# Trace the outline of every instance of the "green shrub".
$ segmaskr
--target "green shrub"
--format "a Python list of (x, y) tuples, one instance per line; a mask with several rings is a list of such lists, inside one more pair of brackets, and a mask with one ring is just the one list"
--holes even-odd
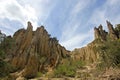
[(76, 68), (80, 68), (84, 66), (85, 64), (86, 63), (80, 60), (74, 60), (70, 62), (72, 62), (72, 65), (76, 66), (74, 67)]
[(83, 62), (78, 60), (79, 61), (73, 60), (66, 60), (63, 64), (59, 64), (57, 68), (55, 69), (54, 73), (56, 77), (61, 77), (66, 76), (71, 77), (75, 77), (76, 72), (77, 68), (79, 68), (85, 65), (84, 64)]
[(62, 64), (60, 65), (59, 65), (55, 71), (55, 75), (58, 77), (67, 76), (74, 76), (75, 74), (75, 69), (74, 71), (75, 68), (71, 65), (66, 64)]
[(6, 58), (5, 57), (5, 53), (1, 48), (0, 50), (0, 59)]
[(0, 62), (0, 77), (4, 77), (8, 75), (9, 75), (9, 74), (12, 70), (12, 66), (8, 63), (2, 60)]
[(120, 65), (120, 41), (119, 40), (116, 40), (112, 41), (108, 41), (103, 44), (105, 45), (100, 46), (99, 48), (98, 46), (100, 53), (100, 54), (102, 58), (101, 61), (102, 59), (101, 63), (102, 61), (101, 65), (104, 67), (108, 67), (112, 66), (113, 67), (118, 66), (119, 63)]
[(4, 77), (8, 75), (12, 70), (13, 68), (8, 62), (4, 61), (5, 57), (6, 57), (7, 53), (9, 53), (13, 46), (13, 42), (14, 43), (12, 38), (5, 38), (5, 40), (1, 42), (0, 47), (0, 77)]
[(37, 72), (36, 78), (37, 77), (42, 77), (43, 73), (41, 72)]

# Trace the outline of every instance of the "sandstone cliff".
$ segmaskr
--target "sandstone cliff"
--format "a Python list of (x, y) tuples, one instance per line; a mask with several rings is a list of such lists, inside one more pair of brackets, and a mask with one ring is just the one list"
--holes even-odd
[(119, 38), (120, 34), (120, 25), (118, 25), (120, 24), (116, 25), (115, 29), (113, 26), (109, 21), (106, 21), (108, 29), (108, 31), (107, 33), (104, 29), (103, 31), (103, 26), (101, 25), (99, 25), (97, 29), (95, 26), (94, 31), (94, 37), (95, 37), (94, 41), (93, 41), (86, 46), (78, 49), (75, 49), (75, 50), (71, 52), (71, 56), (73, 59), (77, 59), (85, 61), (87, 63), (91, 64), (92, 63), (96, 63), (98, 61), (99, 63), (100, 57), (100, 51), (98, 50), (99, 46), (104, 45), (104, 42), (112, 40), (118, 40), (120, 37)]
[(75, 49), (75, 50), (71, 52), (71, 57), (75, 60), (80, 60), (85, 61), (86, 64), (89, 64), (94, 63), (98, 61), (100, 57), (99, 58), (99, 54), (97, 50), (97, 45), (94, 45), (94, 43), (92, 43), (90, 44), (85, 47), (83, 47), (79, 49)]
[(63, 47), (59, 44), (57, 39), (55, 38), (51, 38), (47, 31), (45, 30), (44, 26), (38, 27), (36, 31), (33, 31), (32, 29), (33, 27), (31, 23), (29, 22), (28, 21), (28, 26), (26, 30), (25, 29), (21, 29), (14, 33), (16, 34), (13, 35), (13, 39), (15, 40), (15, 45), (11, 56), (12, 56), (10, 61), (13, 66), (15, 67), (16, 77), (18, 76), (22, 76), (28, 78), (35, 77), (38, 71), (39, 72), (45, 72), (50, 70), (48, 69), (52, 69), (58, 65), (63, 58), (67, 57), (69, 52)]
[[(64, 47), (59, 44), (58, 40), (54, 37), (52, 38), (45, 29), (44, 26), (39, 27), (35, 30), (37, 31), (33, 31), (33, 27), (31, 23), (29, 22), (28, 21), (27, 29), (20, 29), (14, 33), (13, 37), (9, 36), (6, 37), (3, 44), (2, 42), (0, 45), (1, 46), (3, 46), (3, 51), (5, 52), (6, 56), (4, 61), (5, 61), (11, 64), (13, 69), (10, 71), (10, 75), (15, 78), (19, 78), (18, 79), (22, 77), (25, 78), (31, 78), (36, 77), (36, 74), (40, 72), (46, 74), (50, 74), (54, 72), (54, 70), (58, 68), (58, 73), (62, 71), (62, 76), (66, 76), (65, 75), (67, 72), (67, 77), (75, 77), (76, 75), (81, 76), (82, 74), (82, 78), (89, 79), (91, 79), (93, 77), (97, 78), (99, 80), (101, 79), (95, 75), (99, 73), (97, 72), (96, 74), (96, 67), (101, 61), (101, 60), (106, 57), (101, 56), (101, 54), (104, 54), (106, 48), (106, 51), (112, 49), (111, 51), (112, 54), (115, 50), (115, 55), (117, 63), (120, 63), (119, 58), (119, 52), (118, 52), (120, 48), (118, 42), (119, 44), (120, 34), (120, 24), (117, 24), (115, 28), (113, 26), (109, 21), (105, 21), (107, 22), (108, 32), (107, 32), (104, 30), (102, 25), (99, 25), (97, 29), (95, 26), (94, 31), (94, 35), (95, 39), (90, 43), (86, 46), (81, 48), (76, 49), (72, 51), (71, 52), (66, 50)], [(108, 45), (104, 43), (109, 43), (109, 41), (115, 41), (115, 45), (111, 45), (105, 46)], [(90, 76), (86, 78), (86, 74), (88, 74), (87, 77), (88, 75)], [(103, 49), (99, 49), (102, 45)], [(109, 73), (105, 73), (101, 76), (105, 75)], [(116, 49), (116, 44), (118, 44), (117, 47)], [(117, 50), (117, 55), (116, 53)], [(0, 34), (1, 36), (1, 32)], [(85, 61), (85, 65), (84, 63)]]
[(95, 39), (99, 39), (98, 38), (104, 41), (108, 39), (113, 40), (115, 40), (119, 38), (119, 25), (118, 25), (114, 28), (112, 24), (108, 21), (106, 21), (108, 29), (108, 31), (107, 33), (104, 29), (103, 31), (103, 28), (101, 24), (97, 29), (95, 26), (94, 31)]
[(97, 29), (95, 26), (94, 31), (94, 35), (95, 39), (101, 38), (100, 39), (105, 41), (107, 37), (106, 37), (108, 33), (104, 30), (103, 31), (103, 26), (101, 24)]

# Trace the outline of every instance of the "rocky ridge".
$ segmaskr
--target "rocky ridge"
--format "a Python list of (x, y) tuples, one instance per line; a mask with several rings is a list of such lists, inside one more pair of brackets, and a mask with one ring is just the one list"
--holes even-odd
[(25, 29), (21, 29), (15, 32), (14, 36), (13, 34), (13, 38), (15, 41), (15, 43), (13, 51), (11, 55), (10, 63), (15, 67), (14, 73), (11, 75), (14, 75), (16, 77), (20, 76), (22, 77), (31, 78), (36, 76), (37, 72), (46, 72), (50, 70), (50, 69), (54, 69), (61, 61), (63, 58), (68, 57), (69, 50), (68, 52), (64, 47), (59, 44), (57, 39), (54, 37), (55, 38), (51, 38), (47, 31), (45, 30), (44, 26), (38, 27), (36, 31), (33, 31), (32, 29), (33, 27), (31, 23), (29, 22), (28, 21), (28, 26), (26, 30)]
[[(107, 22), (108, 32), (107, 32), (104, 30), (102, 25), (99, 25), (97, 29), (95, 26), (94, 31), (94, 37), (95, 37), (94, 41), (93, 41), (86, 46), (81, 48), (76, 49), (72, 51), (71, 52), (67, 50), (62, 46), (60, 45), (58, 41), (55, 37), (51, 38), (50, 35), (43, 26), (37, 28), (36, 31), (33, 31), (33, 27), (31, 23), (29, 21), (28, 24), (27, 29), (20, 29), (14, 33), (13, 37), (9, 36), (6, 37), (6, 39), (11, 39), (13, 42), (11, 48), (8, 48), (10, 47), (6, 46), (5, 52), (7, 55), (5, 61), (6, 61), (12, 65), (13, 69), (10, 75), (16, 79), (17, 77), (17, 80), (22, 80), (19, 78), (22, 78), (24, 80), (26, 78), (34, 78), (40, 72), (44, 73), (45, 74), (49, 73), (52, 74), (53, 70), (57, 68), (59, 64), (64, 64), (67, 59), (68, 61), (68, 63), (73, 64), (70, 62), (75, 61), (82, 61), (86, 63), (86, 65), (81, 68), (82, 67), (77, 68), (76, 71), (75, 70), (77, 76), (81, 76), (81, 75), (85, 74), (85, 77), (76, 77), (75, 75), (75, 78), (86, 80), (86, 79), (90, 79), (103, 80), (103, 78), (105, 78), (104, 80), (107, 80), (108, 78), (108, 74), (107, 72), (102, 75), (99, 77), (94, 77), (94, 74), (97, 75), (94, 73), (95, 74), (91, 73), (91, 72), (96, 70), (96, 67), (98, 63), (99, 65), (101, 58), (100, 52), (98, 49), (99, 46), (104, 45), (104, 43), (110, 40), (112, 41), (117, 40), (119, 40), (120, 36), (120, 24), (117, 24), (116, 27), (112, 27), (114, 26), (108, 21), (105, 22)], [(65, 78), (66, 79), (70, 80), (74, 78)], [(86, 78), (86, 74), (90, 75)], [(40, 78), (38, 78), (38, 80), (42, 78), (42, 77)], [(107, 70), (108, 72), (111, 70)], [(43, 79), (45, 79), (44, 76), (43, 77)], [(64, 78), (60, 78), (63, 79), (65, 79)], [(7, 45), (9, 44), (5, 44)], [(111, 75), (110, 73), (109, 75)], [(114, 77), (113, 75), (112, 77)], [(104, 75), (106, 76), (103, 76)]]
[(120, 38), (119, 35), (120, 37), (120, 32), (119, 34), (120, 30), (120, 26), (118, 23), (114, 29), (113, 25), (108, 21), (106, 21), (109, 33), (108, 31), (107, 33), (104, 29), (103, 31), (103, 26), (101, 25), (99, 25), (97, 29), (95, 26), (94, 31), (94, 35), (95, 39), (90, 43), (86, 46), (78, 49), (73, 50), (71, 53), (73, 58), (75, 59), (79, 59), (85, 61), (87, 63), (93, 63), (97, 61), (99, 61), (100, 58), (99, 53), (100, 53), (97, 49), (97, 47), (101, 45), (103, 43), (99, 43), (98, 44), (98, 40), (100, 40), (100, 42), (102, 41), (103, 42), (110, 40), (116, 40)]

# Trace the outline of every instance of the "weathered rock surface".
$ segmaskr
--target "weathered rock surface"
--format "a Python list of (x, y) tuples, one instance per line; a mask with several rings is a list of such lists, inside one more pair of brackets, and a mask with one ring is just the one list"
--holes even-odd
[(112, 24), (108, 21), (106, 21), (108, 29), (108, 31), (107, 33), (104, 29), (103, 31), (103, 28), (101, 24), (97, 29), (95, 26), (94, 31), (94, 33), (95, 39), (99, 39), (98, 38), (104, 41), (108, 39), (109, 36), (109, 39), (114, 40), (118, 39), (119, 37), (120, 39), (120, 35), (119, 31), (120, 33), (120, 28), (119, 24), (114, 28)]
[(94, 41), (87, 45), (87, 46), (77, 49), (75, 49), (75, 50), (71, 52), (71, 57), (73, 57), (75, 59), (79, 59), (85, 61), (87, 63), (93, 63), (97, 61), (99, 61), (100, 57), (99, 54), (99, 50), (98, 52), (97, 47), (101, 45), (102, 43), (99, 44), (99, 43), (95, 41), (100, 40), (100, 42), (104, 42), (110, 40), (116, 40), (120, 38), (120, 25), (118, 25), (120, 24), (116, 25), (115, 29), (113, 26), (109, 21), (105, 21), (107, 22), (108, 31), (110, 32), (105, 32), (107, 31), (103, 30), (103, 26), (101, 25), (99, 25), (97, 29), (95, 26), (94, 31), (94, 37), (95, 37)]
[(52, 69), (57, 66), (57, 65), (62, 59), (63, 58), (67, 57), (69, 52), (63, 47), (59, 44), (57, 39), (55, 38), (51, 38), (47, 31), (45, 30), (43, 26), (37, 28), (37, 30), (35, 31), (32, 30), (33, 27), (31, 23), (29, 21), (28, 24), (27, 30), (23, 29), (21, 29), (16, 32), (15, 33), (13, 37), (13, 38), (15, 41), (14, 51), (12, 55), (13, 56), (11, 60), (11, 64), (16, 68), (16, 72), (18, 72), (18, 74), (16, 75), (28, 78), (35, 77), (38, 71), (39, 72), (49, 71), (49, 68), (53, 68)]
[(104, 31), (102, 25), (100, 25), (97, 29), (95, 26), (94, 31), (95, 40), (96, 39), (100, 38), (100, 39), (105, 41), (107, 37), (107, 33), (108, 34), (105, 30)]
[[(110, 39), (111, 40), (115, 40), (120, 38), (120, 24), (119, 24), (114, 28), (112, 24), (111, 23), (107, 21), (107, 24), (109, 32), (104, 31), (102, 25), (100, 25), (97, 29), (95, 26), (94, 31), (95, 40), (86, 46), (75, 50), (70, 52), (65, 49), (65, 48), (61, 46), (56, 38), (51, 38), (47, 31), (45, 30), (44, 26), (38, 27), (36, 31), (31, 30), (33, 29), (32, 23), (28, 22), (28, 26), (27, 29), (20, 29), (12, 36), (14, 37), (6, 37), (12, 39), (13, 39), (15, 43), (16, 44), (12, 45), (12, 48), (6, 48), (6, 52), (8, 59), (7, 61), (11, 63), (13, 65), (14, 69), (12, 72), (14, 72), (10, 75), (12, 76), (18, 80), (20, 80), (26, 78), (34, 78), (38, 72), (46, 73), (51, 71), (60, 63), (62, 64), (64, 61), (63, 57), (64, 58), (71, 57), (73, 61), (74, 60), (81, 60), (85, 62), (88, 67), (87, 70), (82, 70), (78, 72), (82, 72), (83, 71), (87, 73), (91, 71), (91, 70), (96, 68), (96, 64), (99, 63), (100, 59), (101, 59), (99, 50), (96, 49), (102, 44), (102, 43)], [(96, 77), (94, 77), (98, 79), (95, 80), (105, 80), (109, 77), (103, 76), (101, 79)], [(116, 78), (115, 79), (119, 78), (119, 77), (115, 75), (115, 76), (113, 75), (110, 79)], [(85, 78), (85, 80), (88, 79), (95, 79), (91, 77), (92, 78)], [(93, 68), (89, 68), (90, 66), (88, 65), (93, 64), (91, 67)], [(39, 78), (38, 79), (38, 80), (42, 78), (43, 77)], [(61, 80), (63, 79), (65, 78), (61, 78)], [(72, 80), (73, 78), (69, 79)], [(104, 79), (103, 79), (104, 77), (106, 78)], [(53, 79), (52, 77), (51, 80)], [(48, 77), (47, 79), (49, 79)], [(80, 79), (82, 79), (81, 77)]]
[(71, 52), (71, 57), (76, 60), (81, 60), (86, 62), (86, 64), (89, 64), (97, 62), (99, 59), (99, 52), (95, 49), (98, 49), (95, 47), (99, 46), (93, 43), (91, 43), (89, 44), (85, 47), (83, 47), (79, 49), (75, 49), (75, 50)]
[(107, 22), (107, 26), (109, 31), (109, 37), (114, 40), (117, 39), (118, 39), (118, 37), (114, 28), (113, 29), (113, 25), (108, 21), (105, 22)]

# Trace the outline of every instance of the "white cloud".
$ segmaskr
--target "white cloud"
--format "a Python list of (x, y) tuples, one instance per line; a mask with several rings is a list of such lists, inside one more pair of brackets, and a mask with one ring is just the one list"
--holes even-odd
[[(116, 23), (120, 21), (120, 14), (113, 14), (115, 15), (111, 14), (116, 12), (116, 10), (119, 10), (120, 5), (119, 7), (120, 0), (106, 0), (106, 4), (105, 2), (104, 5), (98, 6), (96, 6), (95, 11), (94, 9), (91, 17), (88, 22), (85, 23), (87, 24), (82, 24), (82, 19), (78, 19), (78, 14), (80, 18), (82, 16), (79, 14), (83, 14), (83, 11), (89, 8), (90, 5), (94, 4), (95, 1), (98, 1), (96, 0), (86, 0), (88, 1), (82, 0), (75, 1), (77, 1), (76, 5), (73, 4), (71, 5), (74, 5), (73, 8), (71, 8), (69, 15), (64, 14), (66, 15), (64, 16), (68, 16), (65, 22), (64, 20), (63, 23), (64, 21), (61, 32), (60, 43), (68, 49), (72, 50), (73, 49), (76, 47), (79, 47), (84, 45), (83, 42), (86, 41), (86, 40), (88, 41), (92, 40), (93, 38), (92, 34), (93, 35), (92, 31), (93, 29), (88, 32), (84, 33), (80, 32), (75, 32), (77, 31), (84, 27), (88, 27), (88, 23), (89, 24), (93, 24), (97, 25), (101, 24), (106, 25), (105, 22), (107, 19), (114, 23)], [(4, 26), (5, 28), (14, 30), (15, 32), (15, 29), (12, 29), (12, 25), (10, 28), (10, 24), (6, 23), (2, 23), (1, 19), (7, 19), (11, 21), (16, 21), (20, 22), (25, 27), (27, 26), (25, 25), (27, 21), (31, 21), (34, 27), (34, 31), (38, 26), (38, 22), (39, 22), (44, 25), (44, 20), (45, 22), (51, 12), (51, 11), (55, 11), (52, 9), (56, 9), (53, 7), (61, 7), (56, 5), (60, 3), (55, 3), (59, 0), (0, 0), (0, 16), (1, 20), (0, 21), (0, 25)], [(62, 2), (60, 4), (64, 2), (62, 0)], [(57, 13), (57, 11), (54, 12)], [(54, 23), (55, 22), (51, 23), (54, 24)], [(87, 40), (89, 38), (90, 40)], [(54, 28), (56, 27), (55, 25)], [(69, 0), (71, 1), (73, 0)], [(85, 12), (84, 14), (86, 14)], [(88, 29), (90, 28), (86, 28)], [(54, 30), (56, 30), (55, 28)], [(9, 33), (8, 31), (7, 33)]]
[[(89, 44), (89, 41), (93, 40), (93, 36), (92, 36), (94, 31), (93, 30), (92, 28), (91, 30), (83, 34), (84, 33), (78, 34), (77, 34), (73, 36), (69, 39), (60, 43), (60, 44), (64, 45), (67, 49), (72, 50), (75, 48), (79, 48), (85, 46), (88, 42)], [(83, 43), (84, 42), (86, 43)]]
[(80, 28), (85, 27), (86, 23), (85, 25), (81, 25), (82, 23), (82, 19), (77, 19), (77, 15), (81, 13), (82, 11), (88, 7), (89, 7), (89, 4), (90, 6), (92, 1), (94, 4), (95, 0), (88, 0), (87, 2), (83, 0), (79, 0), (76, 4), (71, 11), (70, 16), (69, 14), (68, 21), (70, 22), (66, 22), (63, 27), (63, 31), (62, 29), (63, 33), (62, 31), (62, 36), (60, 40), (60, 43), (66, 47), (67, 49), (72, 50), (76, 47), (78, 47), (79, 46), (80, 47), (84, 45), (81, 43), (93, 34), (88, 35), (90, 34), (87, 33), (81, 33), (75, 32)]
[(92, 15), (90, 19), (89, 20), (90, 25), (91, 24), (98, 25), (103, 24), (101, 25), (106, 25), (105, 21), (109, 19), (106, 17), (105, 11), (99, 10), (95, 10)]
[(28, 21), (34, 22), (32, 23), (34, 24), (32, 25), (37, 26), (37, 23), (36, 23), (38, 19), (37, 20), (36, 11), (35, 12), (34, 8), (30, 7), (32, 6), (27, 5), (24, 7), (21, 5), (15, 0), (5, 0), (1, 2), (0, 5), (0, 18), (4, 19), (5, 18), (10, 20), (14, 20), (18, 21), (26, 27), (25, 23)]
[[(88, 18), (88, 22), (85, 22), (87, 23), (83, 25), (82, 22), (82, 20), (78, 19), (80, 20), (76, 19), (78, 13), (79, 15), (83, 10), (88, 8), (91, 4), (95, 4), (94, 3), (96, 0), (88, 0), (88, 2), (86, 2), (83, 0), (82, 1), (80, 0), (73, 9), (72, 11), (71, 9), (71, 13), (69, 18), (70, 22), (69, 22), (64, 25), (64, 29), (62, 34), (61, 43), (63, 45), (68, 49), (72, 50), (73, 49), (76, 47), (80, 47), (82, 45), (82, 46), (86, 44), (82, 44), (83, 42), (85, 40), (89, 38), (91, 39), (87, 41), (89, 41), (93, 40), (93, 37), (94, 33), (90, 32), (92, 33), (86, 32), (88, 33), (76, 33), (77, 29), (84, 27), (88, 27), (88, 24), (97, 25), (95, 26), (102, 24), (104, 26), (106, 26), (106, 20), (110, 20), (113, 24), (118, 23), (120, 20), (120, 14), (116, 15), (118, 14), (115, 14), (116, 10), (119, 10), (120, 5), (119, 7), (120, 0), (110, 0), (112, 1), (107, 0), (104, 4), (105, 5), (98, 6), (100, 7), (96, 6), (97, 8), (94, 9), (96, 10), (93, 10), (91, 18)], [(107, 27), (103, 27), (106, 29), (107, 31)], [(92, 28), (92, 31), (94, 26), (95, 27), (94, 25)], [(94, 2), (92, 3), (90, 2)]]
[(33, 26), (34, 31), (38, 26), (38, 21), (41, 22), (39, 21), (44, 21), (47, 17), (49, 15), (50, 11), (51, 10), (53, 5), (51, 4), (49, 3), (51, 3), (50, 0), (43, 0), (45, 1), (41, 0), (36, 1), (32, 0), (31, 1), (29, 0), (0, 0), (0, 18), (3, 19), (7, 19), (11, 21), (14, 20), (19, 22), (23, 25), (25, 26), (23, 27), (27, 27), (27, 26), (26, 22), (29, 21), (31, 21)]
[(4, 23), (4, 22), (0, 20), (0, 27), (1, 25), (0, 29), (2, 32), (3, 33), (7, 34), (11, 34), (11, 31), (15, 32), (13, 31), (17, 30), (15, 28), (11, 28), (9, 23)]
[(119, 3), (120, 3), (120, 0), (107, 0), (106, 4), (109, 5), (115, 5)]
[[(96, 8), (92, 14), (91, 18), (89, 19), (89, 23), (97, 25), (102, 24), (104, 26), (106, 26), (106, 20), (110, 20), (110, 22), (112, 22), (114, 24), (119, 23), (120, 19), (120, 14), (116, 14), (119, 9), (120, 5), (119, 6), (120, 0), (107, 0), (105, 4), (98, 8)], [(103, 27), (106, 29), (107, 31), (107, 27)]]
[[(87, 8), (88, 7), (90, 7), (88, 6), (96, 1), (94, 0), (86, 0), (88, 1), (83, 0), (79, 0), (78, 2), (74, 7), (71, 13), (71, 15), (75, 15), (79, 13), (83, 10)], [(92, 3), (91, 4), (91, 2), (92, 2)]]
[(62, 40), (64, 40), (68, 39), (72, 37), (76, 34), (76, 30), (79, 28), (82, 21), (77, 19), (77, 14), (79, 14), (83, 11), (82, 10), (86, 8), (88, 4), (89, 6), (90, 2), (89, 4), (90, 0), (88, 0), (87, 4), (85, 1), (81, 0), (80, 1), (79, 0), (77, 4), (76, 2), (76, 4), (71, 11), (70, 16), (69, 14), (68, 21), (70, 22), (66, 22), (63, 27), (62, 38), (61, 36)]

